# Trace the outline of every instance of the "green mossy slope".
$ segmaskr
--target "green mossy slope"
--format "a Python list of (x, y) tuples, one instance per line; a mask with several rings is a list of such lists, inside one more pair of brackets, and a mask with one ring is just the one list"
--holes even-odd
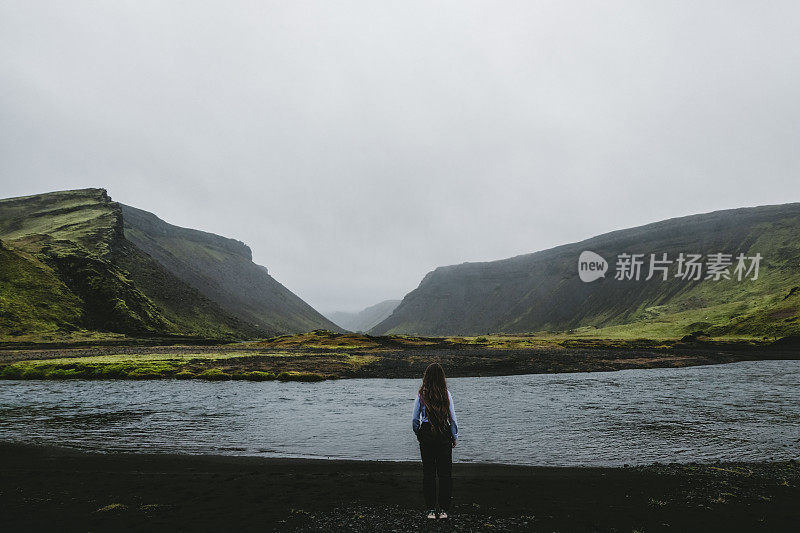
[(21, 336), (33, 331), (44, 333), (76, 330), (82, 321), (82, 302), (61, 280), (54, 270), (30, 255), (8, 248), (0, 240), (0, 331), (11, 336)]
[[(246, 313), (227, 300), (217, 301), (202, 292), (194, 285), (178, 276), (125, 238), (122, 206), (111, 200), (104, 189), (82, 189), (0, 200), (0, 238), (4, 244), (0, 252), (0, 311), (0, 341), (10, 341), (64, 338), (77, 335), (83, 338), (115, 334), (137, 337), (148, 336), (182, 336), (232, 340), (313, 329), (315, 311), (284, 288), (271, 309), (273, 321), (269, 325), (241, 319)], [(183, 259), (185, 269), (200, 271), (208, 268), (209, 260), (203, 254), (216, 254), (216, 247), (197, 244)], [(307, 308), (311, 321), (295, 320), (294, 310), (297, 306)], [(223, 258), (217, 257), (219, 270), (234, 278), (238, 272), (225, 270)], [(292, 306), (281, 307), (283, 300), (291, 300)], [(213, 235), (220, 242), (237, 242)], [(198, 264), (192, 264), (193, 254)]]
[[(714, 336), (780, 337), (800, 334), (800, 203), (722, 211), (674, 219), (593, 237), (585, 241), (499, 261), (441, 267), (425, 276), (417, 289), (408, 294), (390, 317), (369, 332), (373, 334), (476, 335), (488, 333), (558, 332), (569, 331), (585, 334), (595, 331), (598, 336), (676, 338), (698, 331)], [(622, 253), (643, 253), (645, 258), (666, 253), (673, 260), (681, 253), (762, 255), (758, 280), (687, 281), (675, 279), (676, 265), (672, 264), (666, 282), (657, 277), (647, 281), (647, 260), (640, 280), (614, 280), (616, 257)], [(605, 278), (584, 284), (578, 277), (577, 261), (582, 250), (597, 252), (611, 264)]]

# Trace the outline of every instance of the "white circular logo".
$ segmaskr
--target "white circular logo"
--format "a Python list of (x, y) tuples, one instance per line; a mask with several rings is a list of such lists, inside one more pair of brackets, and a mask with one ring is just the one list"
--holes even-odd
[(605, 277), (605, 274), (608, 269), (608, 264), (603, 257), (591, 251), (583, 251), (580, 255), (578, 261), (578, 271), (580, 279), (584, 282), (591, 282), (601, 277)]

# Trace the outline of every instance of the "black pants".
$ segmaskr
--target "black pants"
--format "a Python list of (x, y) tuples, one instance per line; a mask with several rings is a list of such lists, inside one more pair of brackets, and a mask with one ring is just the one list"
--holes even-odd
[(439, 482), (438, 507), (445, 511), (449, 511), (452, 489), (452, 443), (449, 430), (443, 434), (434, 434), (429, 422), (423, 422), (417, 435), (419, 443), (423, 467), (423, 492), (427, 509), (436, 509), (436, 481), (437, 475)]

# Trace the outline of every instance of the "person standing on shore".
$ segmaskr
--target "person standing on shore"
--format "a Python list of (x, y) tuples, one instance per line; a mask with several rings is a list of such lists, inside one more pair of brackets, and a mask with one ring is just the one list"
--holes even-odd
[(432, 363), (426, 369), (414, 405), (412, 417), (412, 428), (419, 442), (421, 457), (423, 465), (423, 492), (427, 511), (427, 519), (437, 519), (436, 476), (439, 481), (438, 506), (438, 518), (447, 520), (452, 491), (452, 449), (456, 446), (458, 438), (458, 428), (452, 396), (447, 388), (444, 370), (440, 364)]

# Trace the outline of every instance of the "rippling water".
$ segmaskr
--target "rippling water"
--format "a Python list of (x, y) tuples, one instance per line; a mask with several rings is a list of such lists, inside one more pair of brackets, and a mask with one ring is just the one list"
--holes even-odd
[[(454, 454), (454, 461), (555, 465), (612, 465), (669, 462), (800, 458), (800, 361), (764, 361), (689, 368), (449, 379), (448, 384), (454, 397), (461, 437)], [(358, 379), (315, 383), (162, 381), (0, 381), (0, 441), (40, 443), (107, 451), (140, 451), (393, 460), (419, 460), (419, 451), (410, 420), (418, 379)]]

